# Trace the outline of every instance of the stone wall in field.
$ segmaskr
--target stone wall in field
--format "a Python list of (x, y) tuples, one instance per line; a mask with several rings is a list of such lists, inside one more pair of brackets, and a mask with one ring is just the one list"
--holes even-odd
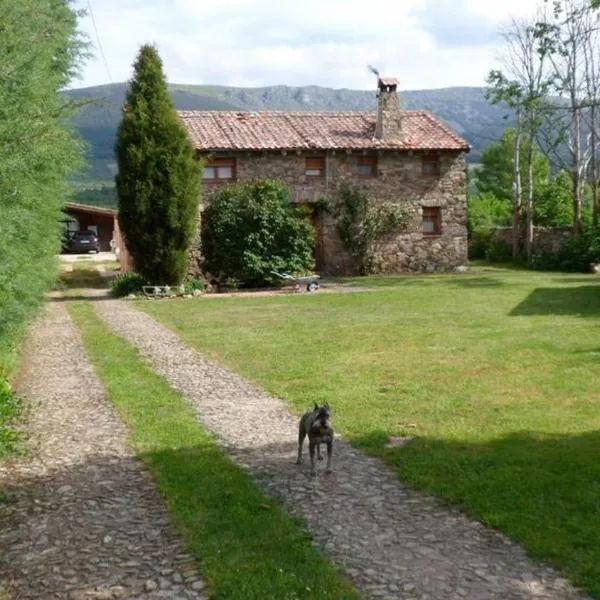
[[(439, 156), (439, 173), (429, 174), (423, 173), (422, 160), (424, 155), (419, 152), (389, 151), (371, 155), (377, 163), (371, 175), (361, 175), (359, 169), (362, 153), (342, 151), (329, 151), (325, 158), (325, 168), (322, 176), (310, 176), (305, 173), (307, 154), (292, 152), (248, 152), (224, 155), (214, 155), (235, 159), (235, 182), (247, 182), (255, 180), (281, 180), (290, 187), (292, 202), (312, 205), (317, 238), (317, 267), (320, 272), (331, 274), (350, 274), (355, 272), (355, 267), (340, 241), (333, 217), (320, 207), (322, 198), (334, 199), (341, 184), (345, 182), (362, 187), (372, 202), (396, 203), (407, 209), (411, 221), (405, 231), (379, 243), (376, 252), (376, 270), (382, 273), (448, 271), (467, 263), (467, 226), (466, 161), (464, 152), (441, 152)], [(423, 230), (423, 207), (439, 207), (441, 214), (441, 229), (438, 235), (425, 234)], [(210, 202), (211, 193), (232, 182), (226, 181), (205, 181), (203, 185), (203, 203)], [(193, 252), (191, 271), (197, 273), (199, 252), (196, 246)]]
[[(534, 252), (548, 252), (553, 253), (557, 252), (562, 242), (572, 234), (572, 227), (534, 227)], [(498, 227), (493, 230), (493, 236), (497, 239), (503, 242), (509, 246), (512, 246), (512, 227)]]

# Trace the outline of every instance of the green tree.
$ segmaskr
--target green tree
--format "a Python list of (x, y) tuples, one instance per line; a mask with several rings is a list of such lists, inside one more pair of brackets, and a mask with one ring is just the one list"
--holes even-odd
[(85, 55), (85, 46), (77, 31), (77, 15), (66, 0), (39, 1), (35, 0), (2, 0), (0, 15), (0, 377), (6, 374), (10, 355), (15, 343), (15, 335), (42, 300), (44, 291), (55, 282), (58, 267), (56, 256), (60, 248), (61, 228), (61, 210), (69, 194), (68, 179), (83, 156), (82, 146), (65, 124), (74, 107), (58, 93), (68, 85)]
[(179, 284), (185, 276), (188, 262), (188, 251), (194, 237), (200, 193), (199, 164), (195, 157), (195, 151), (184, 127), (178, 118), (168, 91), (161, 60), (156, 49), (150, 45), (143, 45), (134, 64), (134, 75), (126, 95), (122, 119), (118, 127), (115, 149), (118, 167), (116, 186), (119, 203), (119, 221), (137, 271), (149, 281), (158, 284)]
[(510, 201), (500, 200), (492, 192), (484, 192), (478, 195), (470, 197), (468, 201), (468, 223), (469, 231), (472, 232), (483, 229), (489, 229), (500, 226), (508, 226), (511, 222), (511, 206)]
[[(469, 200), (469, 225), (473, 231), (479, 228), (503, 225), (509, 225), (506, 221), (506, 211), (510, 209), (512, 201), (512, 159), (514, 136), (514, 131), (507, 128), (500, 142), (489, 146), (482, 152), (481, 166), (477, 172), (477, 188), (480, 194)], [(566, 226), (573, 222), (573, 188), (571, 175), (565, 170), (559, 171), (555, 176), (551, 175), (549, 161), (534, 143), (533, 150), (533, 195), (534, 221), (536, 226)], [(526, 155), (529, 150), (529, 140), (525, 138), (522, 144)]]
[(228, 186), (211, 197), (211, 202), (202, 214), (202, 245), (206, 269), (222, 282), (233, 280), (245, 286), (255, 286), (273, 283), (279, 280), (270, 272), (273, 270), (294, 273), (305, 272), (313, 268), (314, 231), (305, 209), (290, 207), (289, 192), (286, 186), (276, 181), (261, 181), (251, 183)]
[(573, 188), (571, 175), (567, 171), (561, 170), (548, 182), (540, 186), (536, 193), (534, 208), (535, 212), (535, 224), (549, 227), (564, 226), (572, 225), (573, 219)]
[[(500, 142), (489, 145), (481, 154), (481, 165), (476, 174), (477, 181), (476, 186), (480, 194), (489, 193), (501, 201), (512, 203), (513, 195), (513, 155), (515, 136), (515, 130), (507, 127), (502, 136)], [(533, 144), (533, 186), (534, 198), (536, 189), (550, 180), (550, 168), (548, 160), (535, 144)], [(523, 137), (521, 143), (521, 170), (526, 171), (526, 162), (529, 151), (530, 141), (527, 137)], [(528, 182), (523, 181), (524, 194), (528, 194)]]

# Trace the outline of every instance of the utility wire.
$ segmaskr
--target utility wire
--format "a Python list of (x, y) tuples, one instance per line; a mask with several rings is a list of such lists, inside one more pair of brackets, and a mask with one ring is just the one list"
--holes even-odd
[(102, 60), (108, 76), (109, 82), (112, 83), (112, 78), (106, 57), (103, 48), (99, 34), (90, 0), (87, 0), (87, 4), (95, 33), (98, 46)]

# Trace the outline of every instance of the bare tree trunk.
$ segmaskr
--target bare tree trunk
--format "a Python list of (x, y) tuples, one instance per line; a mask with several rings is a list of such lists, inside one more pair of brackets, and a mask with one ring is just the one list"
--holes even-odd
[(526, 235), (525, 239), (527, 262), (531, 265), (533, 258), (534, 228), (534, 210), (533, 167), (533, 139), (531, 138), (529, 142), (529, 145), (527, 153), (527, 180), (528, 184), (526, 210)]
[(599, 198), (598, 197), (598, 165), (596, 153), (597, 137), (597, 113), (596, 98), (594, 98), (591, 108), (591, 114), (590, 118), (591, 122), (591, 171), (592, 203), (592, 222), (594, 227), (598, 227)]
[(515, 137), (513, 157), (513, 209), (512, 232), (512, 255), (513, 259), (517, 258), (520, 250), (521, 228), (522, 194), (521, 174), (520, 163), (520, 154), (522, 135), (521, 127), (519, 123), (520, 115), (518, 111), (517, 116), (517, 126), (515, 132)]
[(598, 228), (600, 219), (599, 220), (600, 206), (600, 200), (598, 196), (598, 166), (596, 157), (594, 155), (594, 162), (592, 168), (592, 186), (593, 204), (592, 223), (594, 228)]
[(582, 232), (582, 214), (584, 186), (584, 180), (582, 170), (581, 135), (581, 107), (575, 106), (573, 110), (573, 154), (573, 179), (574, 201), (574, 212), (573, 231), (576, 235)]

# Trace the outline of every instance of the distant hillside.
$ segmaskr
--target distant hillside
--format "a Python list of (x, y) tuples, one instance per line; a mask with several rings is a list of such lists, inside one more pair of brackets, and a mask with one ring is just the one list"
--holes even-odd
[[(275, 86), (260, 88), (238, 88), (219, 86), (200, 86), (171, 84), (170, 89), (176, 108), (184, 110), (376, 110), (375, 91), (363, 91), (307, 86), (301, 87)], [(407, 109), (428, 109), (445, 121), (474, 147), (468, 159), (477, 163), (481, 149), (489, 143), (498, 139), (508, 122), (503, 118), (507, 110), (489, 104), (484, 98), (484, 88), (468, 88), (461, 87), (435, 90), (409, 91), (400, 92), (401, 105)], [(113, 180), (116, 167), (113, 152), (114, 139), (127, 84), (119, 83), (109, 85), (65, 91), (65, 95), (72, 99), (81, 100), (89, 99), (91, 103), (83, 107), (74, 119), (74, 123), (82, 136), (89, 144), (89, 170), (82, 178), (84, 182), (109, 182)], [(91, 201), (84, 193), (78, 200)]]

